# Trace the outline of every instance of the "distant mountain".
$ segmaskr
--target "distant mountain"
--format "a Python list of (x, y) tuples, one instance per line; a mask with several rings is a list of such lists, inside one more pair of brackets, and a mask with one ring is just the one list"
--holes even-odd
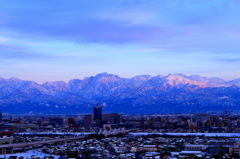
[(149, 113), (153, 114), (162, 113), (186, 113), (212, 111), (224, 111), (227, 106), (231, 111), (240, 110), (240, 79), (228, 81), (218, 78), (213, 78), (203, 77), (196, 75), (187, 76), (182, 74), (170, 74), (166, 76), (159, 75), (157, 76), (141, 75), (130, 78), (122, 78), (116, 75), (106, 73), (102, 73), (95, 76), (87, 77), (81, 80), (79, 79), (73, 79), (66, 83), (62, 81), (51, 82), (47, 82), (43, 84), (39, 84), (33, 81), (25, 81), (15, 78), (5, 79), (0, 77), (0, 103), (2, 112), (15, 113), (46, 113), (50, 114), (55, 113), (72, 113), (76, 114), (92, 112), (92, 107), (98, 103), (104, 103), (104, 112), (114, 112), (129, 113), (133, 114), (138, 113)]

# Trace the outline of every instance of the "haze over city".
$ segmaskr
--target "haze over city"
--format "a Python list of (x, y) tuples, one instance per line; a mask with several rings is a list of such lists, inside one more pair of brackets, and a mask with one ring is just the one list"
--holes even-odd
[(166, 0), (153, 0), (149, 1), (145, 0), (127, 0), (119, 1), (105, 0), (101, 1), (97, 0), (82, 0), (78, 1), (72, 0), (50, 0), (33, 1), (27, 0), (15, 1), (11, 0), (5, 1), (0, 1), (0, 76), (5, 78), (16, 77), (25, 80), (33, 80), (42, 83), (46, 81), (68, 80), (76, 78), (82, 78), (104, 72), (116, 74), (122, 77), (130, 77), (143, 74), (156, 75), (161, 74), (166, 75), (170, 73), (182, 73), (187, 75), (198, 74), (202, 76), (215, 77), (220, 77), (226, 80), (230, 80), (235, 78), (239, 78), (240, 71), (240, 67), (239, 63), (240, 59), (240, 27), (240, 9), (239, 11), (240, 3), (236, 0), (214, 0), (210, 1), (190, 0), (176, 0), (172, 1)]

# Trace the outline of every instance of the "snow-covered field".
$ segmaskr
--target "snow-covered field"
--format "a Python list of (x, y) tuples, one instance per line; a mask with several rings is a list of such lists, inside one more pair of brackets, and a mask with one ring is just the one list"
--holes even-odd
[[(155, 134), (164, 135), (169, 135), (178, 136), (176, 135), (185, 136), (201, 136), (203, 135), (207, 137), (240, 137), (240, 133), (128, 133), (131, 135), (151, 135)], [(92, 134), (94, 133), (86, 132), (82, 133), (68, 132), (37, 132), (31, 133), (33, 132), (28, 133), (24, 132), (25, 133), (15, 133), (18, 135), (29, 135), (27, 134), (32, 135), (34, 134), (39, 135), (70, 135), (79, 136)]]
[(80, 136), (92, 134), (94, 133), (90, 132), (24, 132), (22, 133), (15, 133), (13, 134), (20, 135), (69, 135)]
[(60, 156), (56, 156), (47, 154), (41, 152), (41, 149), (38, 149), (34, 150), (30, 150), (22, 153), (8, 154), (5, 155), (3, 154), (0, 155), (0, 158), (6, 157), (7, 158), (11, 156), (17, 156), (18, 158), (22, 156), (23, 157), (25, 158), (23, 159), (29, 159), (34, 158), (34, 156), (42, 158), (50, 156), (52, 156), (55, 158), (53, 159), (58, 159), (59, 157)]
[(162, 135), (166, 135), (179, 136), (177, 135), (182, 136), (201, 136), (203, 135), (207, 137), (240, 137), (240, 133), (128, 133), (131, 135), (152, 135), (157, 134)]

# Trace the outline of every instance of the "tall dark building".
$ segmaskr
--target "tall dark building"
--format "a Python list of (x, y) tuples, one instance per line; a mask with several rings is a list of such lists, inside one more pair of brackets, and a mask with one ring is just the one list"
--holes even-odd
[(85, 114), (84, 117), (84, 123), (83, 123), (85, 127), (89, 127), (92, 123), (92, 116), (94, 115), (90, 114)]
[(102, 119), (102, 105), (96, 104), (98, 105), (94, 106), (94, 121), (101, 121)]
[(122, 122), (122, 116), (116, 113), (110, 113), (108, 114), (103, 114), (103, 120), (107, 121), (111, 124), (118, 124)]
[(49, 122), (51, 126), (52, 124), (54, 127), (58, 126), (56, 127), (63, 125), (64, 123), (64, 119), (61, 117), (51, 117), (53, 118), (49, 118)]
[(2, 122), (2, 112), (0, 110), (0, 122)]

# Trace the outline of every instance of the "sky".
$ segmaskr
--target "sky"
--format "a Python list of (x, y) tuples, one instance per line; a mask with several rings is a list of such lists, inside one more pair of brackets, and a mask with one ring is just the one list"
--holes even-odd
[(0, 0), (0, 76), (6, 78), (16, 77), (25, 80), (32, 80), (42, 83), (46, 81), (68, 81), (71, 79), (82, 78), (95, 75), (99, 73), (106, 72), (128, 78), (138, 75), (146, 74), (154, 76), (159, 74), (164, 75), (175, 73), (181, 73), (187, 75), (197, 74), (202, 76), (213, 77), (218, 77), (228, 80), (240, 78), (240, 0), (50, 0)]

